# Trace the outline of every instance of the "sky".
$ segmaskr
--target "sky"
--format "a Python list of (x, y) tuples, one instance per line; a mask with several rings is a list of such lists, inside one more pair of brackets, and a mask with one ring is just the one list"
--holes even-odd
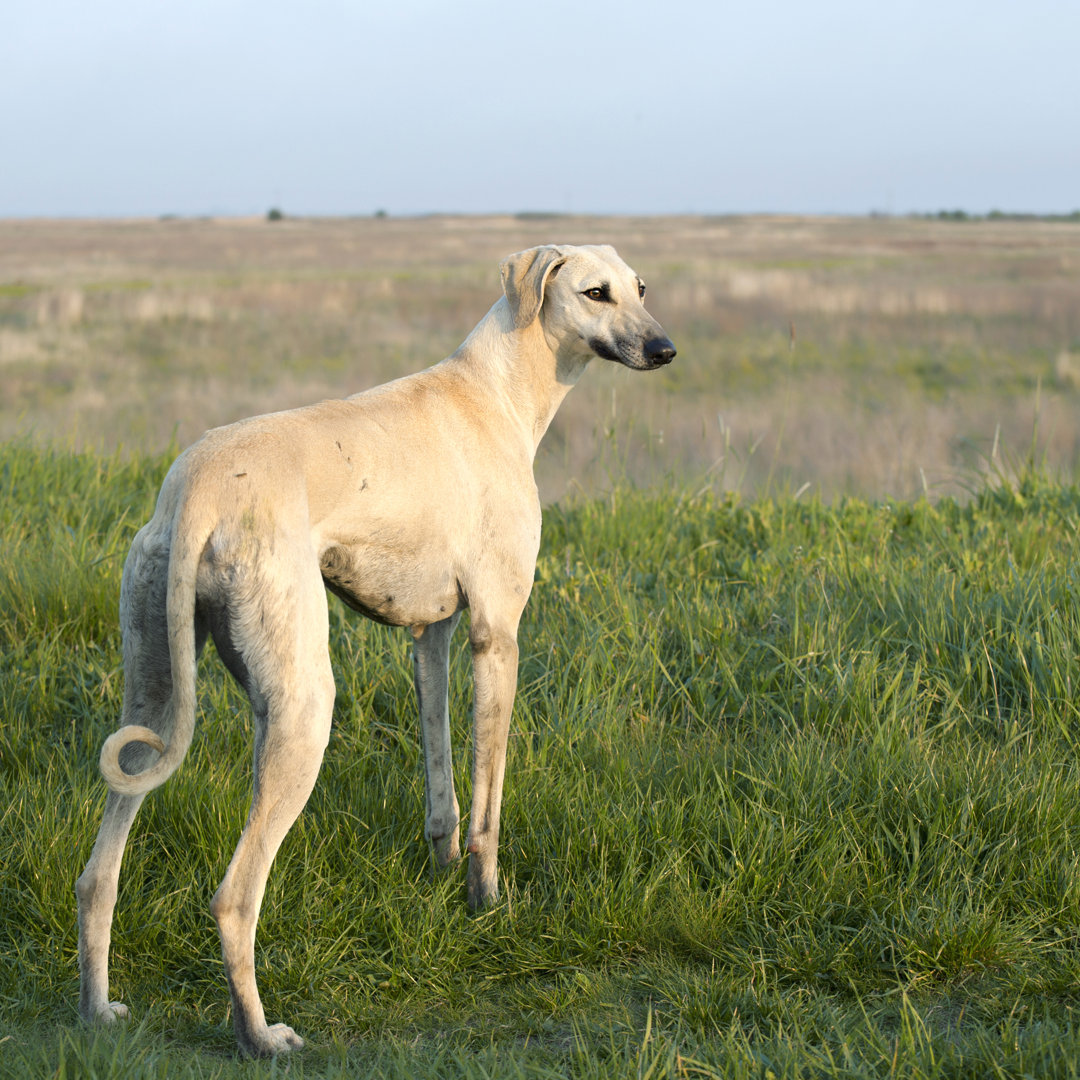
[(128, 0), (40, 0), (7, 5), (0, 31), (0, 217), (261, 214), (273, 206), (297, 215), (543, 212), (583, 213), (911, 213), (952, 209), (1049, 213), (1080, 209), (1080, 3), (1075, 0), (916, 0), (912, 2), (753, 0), (543, 0), (440, 0), (186, 0), (185, 4)]

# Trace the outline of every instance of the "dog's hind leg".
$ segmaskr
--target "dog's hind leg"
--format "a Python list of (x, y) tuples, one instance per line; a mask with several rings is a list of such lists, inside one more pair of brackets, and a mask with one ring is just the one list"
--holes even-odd
[(252, 701), (255, 717), (254, 791), (248, 818), (227, 871), (210, 907), (218, 926), (232, 1003), (237, 1040), (244, 1054), (263, 1058), (303, 1046), (303, 1040), (286, 1024), (267, 1025), (255, 978), (254, 953), (257, 920), (271, 864), (285, 836), (305, 804), (316, 780), (330, 731), (334, 697), (334, 682), (328, 652), (328, 621), (325, 591), (313, 555), (274, 569), (260, 563), (260, 577), (272, 572), (240, 610), (230, 611), (231, 647), (235, 650), (230, 669), (243, 665), (238, 673)]
[[(167, 722), (172, 679), (165, 613), (165, 596), (168, 568), (167, 547), (155, 544), (153, 535), (146, 530), (136, 538), (124, 569), (120, 605), (123, 639), (125, 680), (123, 722), (149, 727), (168, 741)], [(110, 790), (92, 855), (76, 884), (79, 917), (80, 1013), (85, 1020), (110, 1022), (128, 1015), (126, 1006), (108, 999), (108, 956), (120, 868), (126, 840), (144, 795), (120, 795)], [(131, 743), (121, 753), (125, 770), (138, 773), (150, 763), (157, 753), (144, 743)], [(196, 647), (205, 641), (206, 631), (196, 621)]]
[(425, 836), (433, 845), (436, 861), (440, 867), (447, 867), (460, 857), (459, 836), (460, 813), (454, 785), (448, 700), (450, 640), (460, 617), (460, 612), (447, 619), (429, 625), (414, 635), (413, 659), (415, 685), (420, 717), (425, 764), (425, 785), (426, 803)]
[(111, 925), (116, 899), (120, 866), (127, 837), (137, 811), (145, 796), (123, 796), (109, 791), (102, 821), (90, 860), (76, 884), (79, 913), (80, 1014), (84, 1020), (107, 1022), (128, 1017), (128, 1009), (123, 1003), (108, 1000), (108, 958), (111, 936)]

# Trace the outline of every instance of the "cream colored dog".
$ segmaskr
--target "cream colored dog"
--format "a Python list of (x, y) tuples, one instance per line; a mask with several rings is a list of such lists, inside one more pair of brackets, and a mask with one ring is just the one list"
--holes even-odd
[(426, 772), (426, 833), (442, 866), (459, 858), (459, 808), (453, 784), (447, 695), (449, 640), (463, 608), (469, 608), (475, 686), (473, 800), (468, 833), (468, 900), (477, 909), (497, 899), (497, 846), (507, 738), (517, 674), (517, 627), (533, 581), (542, 518), (532, 468), (537, 447), (561, 401), (595, 355), (646, 371), (671, 362), (676, 350), (643, 305), (644, 283), (609, 247), (543, 246), (512, 255), (501, 264), (504, 294), (451, 357), (424, 371), (348, 398), (250, 419), (208, 432), (176, 460), (164, 482), (153, 518), (136, 536), (124, 568), (120, 601), (125, 677), (123, 726), (104, 743), (99, 766), (111, 790), (89, 864), (77, 883), (82, 1016), (107, 1021), (127, 1015), (126, 1006), (108, 1000), (108, 952), (120, 864), (127, 835), (143, 797), (177, 769), (193, 738), (196, 659), (209, 633), (227, 667), (249, 695), (255, 718), (254, 792), (247, 823), (211, 907), (218, 924), (240, 1048), (252, 1056), (273, 1055), (304, 1044), (286, 1024), (267, 1025), (253, 972), (256, 923), (272, 859), (313, 788), (328, 740), (335, 689), (329, 658), (326, 586), (353, 608), (376, 620), (411, 630)]

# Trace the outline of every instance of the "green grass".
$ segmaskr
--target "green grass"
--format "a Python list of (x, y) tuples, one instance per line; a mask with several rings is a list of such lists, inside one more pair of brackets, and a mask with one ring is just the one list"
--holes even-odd
[[(406, 637), (330, 607), (338, 695), (334, 731), (316, 792), (279, 854), (264, 901), (256, 963), (269, 1019), (289, 1021), (309, 1042), (302, 1054), (280, 1064), (237, 1061), (210, 902), (246, 815), (251, 731), (245, 704), (209, 650), (202, 663), (200, 720), (186, 765), (144, 804), (127, 850), (113, 939), (111, 992), (131, 1006), (133, 1021), (112, 1031), (78, 1024), (74, 882), (90, 852), (105, 792), (94, 765), (101, 741), (118, 723), (122, 688), (115, 606), (122, 560), (133, 532), (148, 516), (169, 458), (76, 454), (14, 442), (0, 448), (0, 1075), (74, 1077), (384, 1076), (389, 1077), (959, 1077), (1080, 1076), (1080, 766), (1080, 713), (1073, 684), (1080, 648), (1080, 487), (1031, 470), (975, 488), (965, 502), (834, 502), (780, 495), (752, 500), (676, 485), (573, 501), (547, 510), (536, 584), (521, 630), (521, 667), (504, 805), (501, 904), (481, 917), (466, 914), (463, 873), (435, 877), (424, 841), (422, 776)], [(452, 668), (459, 791), (468, 806), (468, 649), (462, 648)]]

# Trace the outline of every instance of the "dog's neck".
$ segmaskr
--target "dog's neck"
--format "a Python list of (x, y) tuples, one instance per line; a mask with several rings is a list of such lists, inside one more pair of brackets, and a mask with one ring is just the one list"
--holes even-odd
[(484, 398), (500, 400), (517, 421), (533, 455), (562, 401), (579, 379), (589, 361), (585, 359), (560, 357), (549, 344), (540, 317), (524, 328), (517, 328), (508, 302), (501, 297), (448, 361), (461, 365), (462, 372), (483, 371)]

